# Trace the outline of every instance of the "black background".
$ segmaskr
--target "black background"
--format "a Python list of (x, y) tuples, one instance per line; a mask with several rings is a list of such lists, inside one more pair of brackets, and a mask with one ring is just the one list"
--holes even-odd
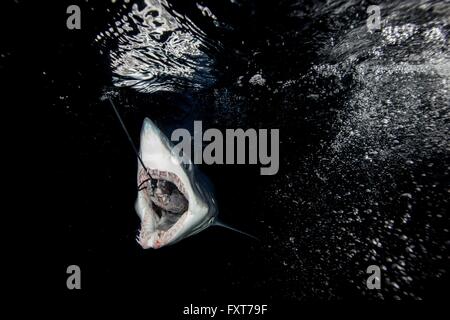
[[(70, 2), (60, 1), (51, 4), (19, 1), (1, 13), (6, 14), (2, 22), (6, 56), (2, 64), (2, 73), (5, 77), (6, 108), (14, 114), (4, 119), (19, 119), (8, 134), (18, 137), (11, 150), (24, 151), (25, 156), (16, 156), (20, 166), (19, 198), (16, 202), (19, 216), (17, 230), (25, 219), (27, 237), (18, 236), (23, 251), (14, 252), (20, 256), (22, 274), (14, 286), (20, 293), (32, 291), (69, 302), (102, 297), (132, 297), (138, 306), (147, 305), (166, 313), (179, 315), (184, 305), (247, 303), (267, 304), (277, 312), (306, 309), (322, 313), (315, 297), (304, 297), (302, 301), (286, 298), (289, 288), (282, 282), (268, 281), (283, 272), (271, 256), (270, 244), (274, 241), (266, 229), (268, 225), (283, 232), (277, 217), (284, 212), (263, 211), (264, 202), (260, 190), (271, 185), (271, 177), (260, 177), (258, 167), (230, 166), (200, 168), (210, 177), (216, 188), (221, 215), (226, 222), (258, 236), (262, 240), (258, 242), (219, 228), (212, 228), (163, 250), (142, 250), (136, 242), (139, 220), (134, 211), (136, 159), (108, 104), (99, 99), (105, 88), (111, 88), (111, 75), (107, 60), (93, 43), (93, 38), (109, 21), (105, 8), (110, 6), (109, 2), (97, 3), (93, 12), (85, 13), (90, 6), (82, 2), (82, 30), (67, 30), (65, 9)], [(184, 121), (171, 116), (188, 113), (193, 117), (214, 123), (202, 105), (202, 113), (196, 114), (196, 94), (158, 94), (150, 96), (123, 89), (118, 100), (120, 106), (129, 105), (135, 108), (121, 108), (124, 119), (136, 143), (143, 116), (151, 116), (166, 130)], [(243, 38), (249, 47), (258, 47), (268, 36), (260, 31), (283, 25), (283, 18), (278, 21), (266, 19), (274, 8), (263, 3), (250, 5), (236, 15), (229, 15), (229, 22), (239, 25), (239, 35), (231, 33), (216, 34), (194, 16), (190, 17), (228, 46), (236, 49)], [(268, 65), (274, 75), (303, 72), (316, 56), (304, 41), (305, 47), (297, 65), (285, 68), (286, 59), (279, 59), (279, 53), (274, 49), (259, 57), (258, 63)], [(303, 138), (296, 143), (296, 154), (299, 158), (320, 140), (330, 135), (331, 130), (317, 130), (307, 122), (285, 126), (282, 136), (297, 134)], [(276, 119), (270, 119), (274, 107), (271, 101), (263, 102), (268, 92), (247, 92), (250, 98), (256, 94), (263, 98), (258, 102), (247, 106), (251, 109), (247, 127), (276, 127)], [(247, 64), (244, 47), (240, 55), (218, 57), (220, 76), (216, 86), (226, 86)], [(344, 304), (331, 303), (329, 311), (337, 310), (345, 312), (366, 299), (350, 285), (337, 279), (339, 300), (344, 299)], [(446, 278), (428, 282), (420, 289), (430, 302), (447, 298)], [(82, 290), (78, 292), (66, 290), (66, 267), (72, 264), (80, 265), (82, 272)], [(29, 284), (28, 267), (35, 271), (32, 289), (22, 289)], [(317, 114), (330, 119), (336, 115), (325, 108)], [(192, 8), (180, 1), (176, 10), (189, 12)], [(259, 13), (250, 19), (245, 14), (254, 9)], [(226, 14), (228, 9), (225, 5), (216, 9)], [(291, 151), (282, 144), (280, 153)], [(281, 159), (280, 171), (288, 170)], [(300, 279), (298, 286), (311, 285)], [(372, 310), (383, 305), (368, 305)], [(232, 65), (231, 70), (219, 66)], [(208, 98), (200, 103), (208, 105)], [(280, 18), (284, 9), (280, 6)]]

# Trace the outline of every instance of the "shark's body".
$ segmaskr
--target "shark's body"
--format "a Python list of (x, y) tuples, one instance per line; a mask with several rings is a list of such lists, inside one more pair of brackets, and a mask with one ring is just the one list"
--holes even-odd
[(141, 159), (138, 163), (138, 183), (139, 189), (135, 208), (141, 220), (141, 227), (138, 239), (139, 244), (144, 248), (159, 248), (179, 241), (203, 230), (216, 222), (218, 211), (213, 193), (206, 180), (190, 161), (173, 152), (173, 146), (166, 136), (162, 133), (150, 119), (146, 118), (143, 123), (141, 131), (139, 155)]

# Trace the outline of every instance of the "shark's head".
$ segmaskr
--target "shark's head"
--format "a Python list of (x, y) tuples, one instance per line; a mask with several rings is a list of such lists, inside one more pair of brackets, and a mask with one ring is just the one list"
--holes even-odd
[(173, 146), (166, 136), (162, 133), (150, 119), (146, 118), (143, 123), (140, 139), (140, 156), (145, 167), (138, 161), (138, 195), (135, 207), (141, 221), (141, 228), (138, 238), (139, 244), (144, 248), (158, 248), (175, 243), (185, 238), (201, 231), (214, 223), (217, 215), (217, 209), (213, 193), (206, 180), (195, 168), (191, 161), (183, 158), (173, 150)]

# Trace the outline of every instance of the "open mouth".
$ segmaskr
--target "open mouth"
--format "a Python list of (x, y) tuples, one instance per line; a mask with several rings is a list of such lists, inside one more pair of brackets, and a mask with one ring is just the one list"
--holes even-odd
[(189, 200), (183, 184), (178, 176), (172, 172), (162, 171), (155, 169), (148, 170), (148, 174), (145, 169), (141, 169), (139, 176), (139, 182), (138, 189), (143, 195), (150, 210), (151, 217), (154, 222), (152, 230), (146, 230), (152, 232), (158, 231), (165, 232), (172, 228), (188, 210), (189, 206)]

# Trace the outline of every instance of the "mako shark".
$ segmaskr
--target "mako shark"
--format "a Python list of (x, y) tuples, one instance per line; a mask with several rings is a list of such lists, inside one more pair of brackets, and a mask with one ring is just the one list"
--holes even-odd
[(256, 239), (251, 235), (222, 223), (218, 218), (218, 209), (211, 185), (206, 177), (202, 175), (190, 160), (180, 154), (170, 141), (148, 117), (144, 119), (140, 136), (140, 151), (136, 149), (128, 132), (113, 101), (108, 98), (138, 158), (138, 169), (137, 176), (138, 192), (135, 209), (141, 220), (141, 226), (137, 240), (143, 249), (151, 248), (156, 249), (176, 243), (181, 240), (198, 233), (212, 225), (221, 226)]
[(203, 176), (197, 171), (191, 161), (183, 158), (175, 152), (171, 143), (149, 118), (145, 118), (141, 129), (140, 146), (140, 155), (142, 162), (138, 161), (138, 194), (135, 206), (136, 211), (141, 220), (141, 228), (138, 238), (139, 244), (144, 248), (157, 248), (180, 241), (180, 240), (204, 230), (215, 222), (218, 212), (214, 196)]

